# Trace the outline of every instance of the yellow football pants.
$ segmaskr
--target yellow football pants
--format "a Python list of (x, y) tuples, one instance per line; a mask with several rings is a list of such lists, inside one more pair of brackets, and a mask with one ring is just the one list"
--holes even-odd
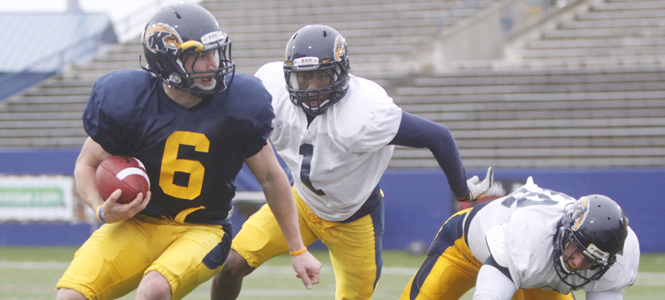
[(57, 288), (68, 288), (79, 292), (90, 300), (99, 300), (119, 298), (137, 288), (144, 275), (151, 271), (157, 271), (167, 279), (171, 287), (172, 299), (181, 299), (199, 285), (210, 279), (219, 271), (229, 252), (231, 240), (220, 225), (198, 225), (177, 223), (171, 220), (162, 220), (138, 215), (131, 219), (116, 223), (102, 225), (81, 247), (76, 253), (74, 259), (58, 283)]
[[(450, 217), (443, 225), (429, 249), (426, 259), (407, 285), (399, 300), (454, 300), (458, 299), (475, 286), (478, 273), (482, 264), (474, 257), (464, 239), (463, 226), (464, 217), (472, 208), (461, 211)], [(545, 291), (541, 289), (519, 289), (511, 299), (516, 300), (574, 300), (572, 294), (563, 295), (553, 290)]]
[[(294, 190), (300, 228), (304, 244), (310, 245), (320, 239), (328, 247), (335, 276), (336, 284), (336, 300), (371, 299), (380, 275), (382, 265), (381, 252), (381, 240), (383, 233), (383, 204), (374, 212), (349, 223), (341, 223), (324, 220), (314, 214)], [(233, 241), (232, 248), (242, 256), (250, 266), (257, 268), (273, 257), (290, 252), (288, 246), (275, 218), (268, 205), (264, 205), (261, 209), (248, 219)]]

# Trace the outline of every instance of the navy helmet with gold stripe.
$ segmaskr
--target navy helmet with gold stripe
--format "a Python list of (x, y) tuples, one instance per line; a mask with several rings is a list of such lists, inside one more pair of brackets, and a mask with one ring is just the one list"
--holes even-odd
[[(334, 28), (324, 25), (309, 25), (300, 29), (289, 39), (285, 51), (284, 73), (290, 98), (295, 105), (301, 107), (308, 115), (318, 115), (323, 114), (325, 110), (343, 98), (347, 91), (349, 84), (349, 62), (347, 46), (344, 38)], [(319, 85), (312, 85), (312, 81), (318, 81)]]
[[(628, 220), (619, 205), (607, 196), (599, 195), (590, 195), (581, 198), (566, 207), (555, 240), (555, 247), (554, 264), (557, 274), (563, 282), (575, 289), (579, 288), (592, 281), (600, 279), (616, 261), (616, 255), (621, 254), (628, 232)], [(581, 253), (590, 263), (589, 269), (576, 269), (570, 261), (576, 252)]]
[[(153, 73), (170, 86), (184, 90), (198, 97), (221, 92), (227, 89), (231, 83), (235, 72), (235, 66), (231, 57), (231, 43), (227, 34), (221, 31), (217, 22), (213, 15), (204, 8), (196, 4), (183, 2), (163, 7), (152, 16), (146, 25), (141, 39), (148, 66), (143, 68)], [(216, 69), (199, 71), (194, 71), (194, 65), (203, 53), (215, 55), (219, 63)], [(205, 86), (193, 82), (197, 78), (210, 78), (216, 83)], [(230, 80), (225, 80), (227, 74), (231, 76)], [(194, 56), (192, 60), (189, 56)], [(188, 65), (184, 65), (186, 61)]]

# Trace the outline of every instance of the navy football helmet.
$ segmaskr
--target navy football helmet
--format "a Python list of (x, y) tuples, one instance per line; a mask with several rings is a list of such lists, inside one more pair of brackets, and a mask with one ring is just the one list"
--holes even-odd
[[(152, 72), (168, 85), (188, 92), (193, 95), (201, 98), (207, 95), (223, 92), (232, 82), (236, 67), (231, 58), (231, 43), (227, 34), (221, 31), (217, 22), (213, 15), (201, 6), (191, 3), (178, 3), (166, 6), (153, 15), (146, 25), (141, 39), (145, 56), (148, 63), (148, 67), (141, 66), (146, 70)], [(203, 52), (212, 51), (220, 64), (216, 69), (197, 72), (192, 68)], [(211, 78), (215, 84), (207, 87), (194, 83), (195, 78)], [(232, 76), (228, 84), (224, 78), (228, 75)], [(184, 65), (188, 57), (191, 63), (188, 67)]]
[[(348, 90), (349, 82), (349, 62), (346, 41), (335, 29), (325, 25), (308, 25), (295, 33), (288, 41), (285, 52), (284, 73), (291, 101), (297, 106), (301, 107), (307, 114), (315, 116), (323, 114), (325, 110), (342, 99)], [(312, 89), (308, 89), (307, 78), (317, 78), (327, 85)]]
[[(556, 236), (554, 240), (555, 244), (554, 266), (557, 274), (563, 282), (574, 289), (578, 289), (592, 281), (600, 279), (616, 261), (616, 255), (621, 254), (628, 232), (628, 220), (617, 203), (608, 197), (601, 195), (592, 195), (583, 197), (566, 207)], [(587, 271), (573, 269), (568, 260), (577, 252), (581, 253), (594, 264)], [(565, 252), (566, 247), (572, 243), (576, 249), (567, 256)], [(576, 283), (575, 276), (582, 278), (581, 282)]]

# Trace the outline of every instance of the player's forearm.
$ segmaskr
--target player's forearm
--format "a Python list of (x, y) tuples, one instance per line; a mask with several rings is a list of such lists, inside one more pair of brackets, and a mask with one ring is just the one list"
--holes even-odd
[(279, 176), (262, 185), (268, 203), (282, 231), (289, 246), (291, 252), (297, 251), (305, 247), (299, 229), (297, 212), (292, 192), (288, 182), (288, 179), (285, 174), (283, 176)]
[(476, 288), (473, 298), (473, 300), (508, 300), (512, 298), (517, 289), (513, 281), (500, 271), (494, 267), (487, 265), (483, 265), (480, 270), (477, 277)]
[(88, 137), (84, 144), (75, 164), (75, 168), (74, 173), (79, 194), (85, 203), (93, 210), (102, 205), (105, 199), (102, 199), (97, 190), (95, 183), (95, 175), (97, 167), (103, 159), (110, 156), (101, 146), (89, 137)]
[(79, 195), (84, 202), (92, 209), (94, 210), (98, 207), (103, 204), (104, 199), (101, 198), (96, 188), (94, 179), (95, 177), (96, 168), (84, 163), (77, 162), (75, 168), (74, 174)]
[(466, 181), (466, 174), (457, 145), (449, 129), (443, 126), (423, 118), (406, 112), (402, 112), (402, 117), (399, 129), (396, 135), (390, 144), (418, 148), (428, 148), (431, 152), (446, 175), (450, 188), (456, 197), (463, 197), (469, 194), (469, 190)]
[(269, 205), (281, 229), (292, 252), (304, 248), (298, 225), (297, 213), (293, 196), (288, 179), (286, 174), (279, 164), (272, 149), (272, 145), (268, 142), (260, 152), (244, 161), (261, 185)]

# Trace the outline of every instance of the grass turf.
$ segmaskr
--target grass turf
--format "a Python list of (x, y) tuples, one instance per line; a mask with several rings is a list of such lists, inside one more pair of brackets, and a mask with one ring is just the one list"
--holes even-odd
[[(28, 300), (55, 299), (55, 285), (73, 257), (76, 248), (62, 247), (1, 247), (0, 252), (0, 299), (13, 300)], [(272, 299), (276, 300), (289, 299), (334, 299), (335, 283), (329, 257), (326, 250), (316, 250), (312, 252), (324, 265), (322, 272), (321, 282), (310, 291), (306, 290), (291, 268), (289, 256), (280, 256), (270, 261), (246, 278), (239, 300)], [(402, 251), (385, 250), (384, 255), (384, 270), (373, 300), (398, 299), (403, 289), (425, 257), (409, 255)], [(635, 285), (624, 290), (624, 300), (658, 299), (665, 294), (665, 254), (643, 254), (641, 258), (640, 275)], [(196, 300), (201, 299), (209, 299), (210, 280), (192, 292), (186, 299)], [(576, 293), (577, 300), (585, 300), (584, 293)], [(131, 293), (121, 299), (126, 300), (133, 299), (134, 295)], [(471, 291), (461, 299), (466, 300), (471, 299)]]

